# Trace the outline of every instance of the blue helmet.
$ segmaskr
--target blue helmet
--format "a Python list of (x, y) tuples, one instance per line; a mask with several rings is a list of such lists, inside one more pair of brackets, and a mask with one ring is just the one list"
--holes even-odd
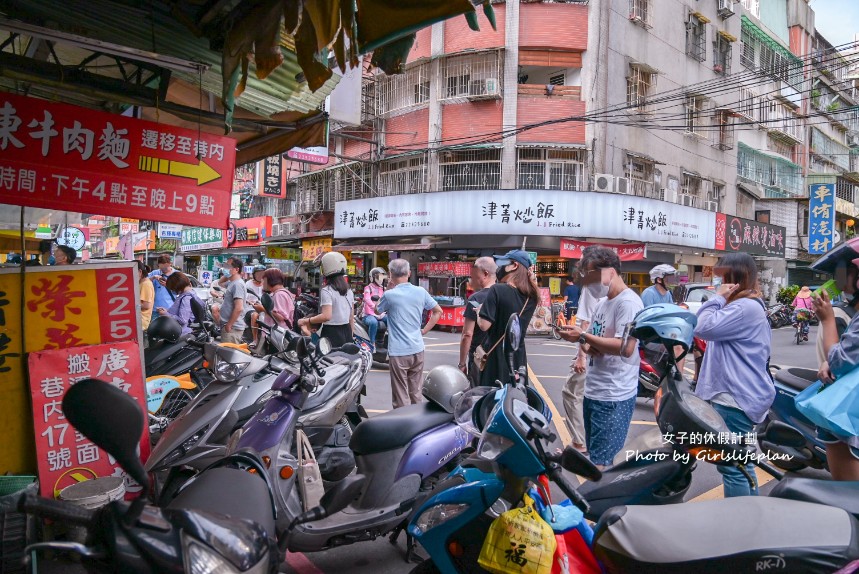
[(694, 330), (697, 323), (697, 315), (677, 305), (663, 303), (649, 306), (638, 313), (634, 320), (634, 324), (630, 335), (642, 342), (654, 342), (663, 343), (674, 346), (680, 345), (686, 350), (691, 349)]

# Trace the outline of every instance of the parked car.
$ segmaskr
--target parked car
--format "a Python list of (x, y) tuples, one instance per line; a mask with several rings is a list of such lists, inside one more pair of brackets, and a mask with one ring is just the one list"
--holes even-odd
[(689, 283), (685, 285), (686, 291), (685, 303), (687, 304), (690, 311), (696, 314), (704, 302), (705, 302), (715, 294), (715, 288), (712, 284), (706, 283)]
[(197, 278), (189, 274), (186, 274), (191, 283), (192, 288), (195, 293), (204, 303), (209, 300), (210, 296), (210, 288), (203, 286)]

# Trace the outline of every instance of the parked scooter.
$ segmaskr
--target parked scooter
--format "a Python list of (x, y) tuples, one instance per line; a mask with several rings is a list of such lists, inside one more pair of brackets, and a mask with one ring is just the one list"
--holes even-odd
[[(608, 572), (686, 572), (763, 571), (775, 559), (780, 572), (832, 572), (859, 558), (859, 523), (842, 508), (764, 497), (743, 497), (689, 505), (643, 506), (619, 506), (605, 512), (593, 532), (584, 520), (572, 524), (582, 535), (583, 543), (574, 550), (585, 561)], [(573, 487), (562, 474), (561, 468), (592, 479), (599, 478), (599, 471), (577, 451), (569, 447), (560, 455), (548, 452), (548, 447), (555, 439), (545, 415), (519, 387), (505, 386), (478, 399), (467, 394), (460, 405), (466, 407), (458, 420), (470, 422), (483, 431), (476, 455), (451, 475), (413, 515), (408, 530), (430, 553), (430, 560), (421, 563), (413, 572), (480, 572), (477, 559), (493, 519), (515, 506), (537, 476), (547, 475), (586, 516), (592, 512), (587, 495)], [(703, 438), (729, 432), (725, 424), (712, 407), (692, 394), (683, 381), (665, 376), (656, 401), (657, 420), (662, 432), (688, 431), (691, 440), (679, 442), (688, 457), (702, 456), (711, 462), (738, 466), (749, 445)], [(643, 330), (632, 334), (642, 341), (655, 334)], [(802, 523), (802, 528), (784, 527)]]
[[(363, 296), (356, 294), (356, 304), (357, 310), (353, 328), (355, 344), (373, 353), (373, 361), (387, 366), (389, 362), (388, 349), (388, 335), (387, 322), (379, 322), (375, 343), (370, 341), (368, 332), (363, 321), (364, 316), (363, 309)], [(371, 300), (375, 302), (379, 301), (380, 297), (372, 295)]]
[(792, 307), (780, 303), (767, 308), (766, 315), (771, 328), (779, 328), (792, 324)]

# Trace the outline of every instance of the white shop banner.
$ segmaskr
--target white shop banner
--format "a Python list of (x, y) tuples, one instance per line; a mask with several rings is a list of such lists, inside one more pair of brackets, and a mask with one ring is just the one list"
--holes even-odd
[(183, 225), (168, 223), (158, 223), (158, 238), (181, 240)]
[(678, 245), (710, 249), (714, 248), (716, 213), (668, 202), (633, 196), (606, 193), (542, 190), (495, 190), (428, 193), (336, 202), (334, 237), (338, 239), (372, 238), (390, 236), (445, 235), (534, 235), (602, 238)]

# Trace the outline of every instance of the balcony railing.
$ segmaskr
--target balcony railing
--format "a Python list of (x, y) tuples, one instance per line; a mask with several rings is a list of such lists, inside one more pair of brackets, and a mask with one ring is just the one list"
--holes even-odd
[(553, 85), (551, 88), (551, 94), (547, 93), (547, 85), (527, 84), (518, 84), (518, 94), (521, 96), (541, 96), (564, 97), (581, 100), (581, 86), (565, 86)]

